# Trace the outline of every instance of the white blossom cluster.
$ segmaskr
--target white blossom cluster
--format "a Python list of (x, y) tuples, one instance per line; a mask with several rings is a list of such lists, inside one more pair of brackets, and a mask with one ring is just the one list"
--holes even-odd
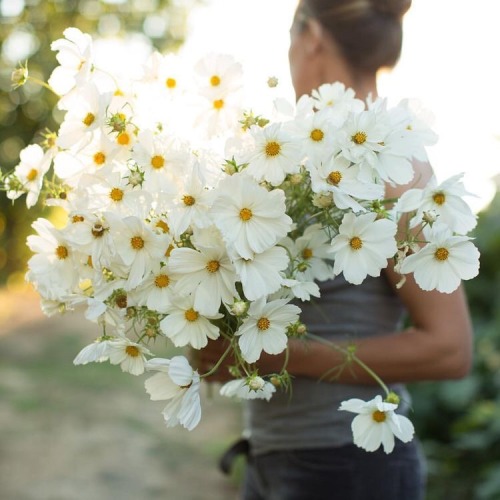
[[(202, 350), (210, 339), (227, 338), (237, 363), (234, 380), (222, 388), (222, 395), (270, 399), (276, 388), (265, 375), (259, 376), (255, 365), (262, 353), (278, 354), (286, 350), (289, 337), (303, 332), (296, 299), (306, 301), (319, 296), (318, 282), (343, 274), (348, 282), (359, 285), (368, 276), (377, 277), (392, 257), (400, 274), (413, 273), (420, 288), (448, 293), (478, 273), (478, 252), (466, 234), (475, 226), (475, 217), (463, 200), (465, 192), (459, 175), (438, 185), (434, 178), (424, 189), (410, 189), (393, 205), (385, 203), (385, 185), (408, 184), (414, 178), (412, 159), (426, 160), (425, 146), (436, 138), (404, 103), (390, 109), (382, 98), (364, 103), (340, 83), (325, 84), (271, 120), (243, 110), (241, 92), (243, 77), (241, 66), (229, 56), (212, 54), (188, 69), (178, 56), (154, 54), (145, 64), (140, 80), (122, 80), (95, 67), (91, 36), (69, 27), (52, 46), (59, 64), (47, 82), (60, 97), (58, 107), (66, 113), (57, 133), (47, 137), (44, 147), (32, 144), (21, 152), (19, 165), (5, 183), (8, 197), (15, 199), (25, 193), (28, 207), (34, 206), (43, 190), (48, 205), (63, 207), (68, 217), (62, 228), (41, 217), (27, 243), (32, 251), (27, 278), (39, 292), (47, 315), (84, 306), (86, 318), (102, 325), (103, 335), (79, 353), (74, 364), (109, 361), (134, 375), (155, 371), (145, 387), (153, 400), (169, 400), (164, 412), (166, 423), (192, 429), (200, 422), (200, 375), (182, 355), (170, 359), (156, 358), (152, 351), (164, 337), (175, 346)], [(398, 222), (404, 213), (409, 222), (408, 236), (398, 241)], [(376, 402), (376, 412), (392, 411), (397, 404)], [(341, 409), (353, 411), (353, 403)], [(52, 166), (53, 179), (46, 178)]]

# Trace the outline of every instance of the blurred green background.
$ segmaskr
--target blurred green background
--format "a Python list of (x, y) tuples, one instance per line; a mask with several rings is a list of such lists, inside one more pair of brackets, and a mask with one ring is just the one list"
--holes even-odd
[[(429, 463), (429, 487), (428, 500), (499, 500), (500, 496), (500, 261), (500, 200), (498, 193), (492, 203), (480, 213), (475, 242), (481, 253), (481, 271), (479, 277), (466, 284), (475, 330), (475, 362), (471, 375), (461, 381), (416, 384), (410, 388), (415, 402), (412, 419), (423, 442)], [(31, 83), (12, 91), (10, 76), (17, 63), (29, 60), (30, 74), (46, 81), (57, 62), (49, 44), (61, 36), (66, 27), (75, 26), (86, 32), (102, 37), (121, 35), (138, 37), (146, 44), (163, 51), (174, 49), (184, 42), (188, 12), (197, 0), (46, 0), (0, 0), (0, 167), (5, 174), (17, 164), (20, 150), (32, 142), (40, 142), (44, 128), (56, 130), (61, 117), (54, 110), (55, 99), (48, 91)], [(104, 392), (98, 370), (92, 372), (96, 379), (81, 378), (72, 366), (62, 365), (60, 359), (70, 360), (77, 349), (70, 328), (63, 338), (40, 344), (29, 356), (24, 354), (22, 342), (13, 339), (3, 346), (0, 392), (21, 414), (32, 416), (44, 411), (46, 401), (53, 402), (63, 418), (72, 405), (77, 405), (78, 398), (65, 402), (53, 400), (68, 382), (82, 386), (81, 392)], [(2, 195), (0, 199), (0, 284), (9, 290), (17, 283), (22, 281), (28, 254), (25, 242), (31, 223), (40, 213), (33, 209), (27, 212), (22, 198), (15, 206)], [(23, 377), (44, 378), (57, 391), (46, 394), (35, 388), (22, 396), (6, 382), (8, 374), (12, 375), (24, 360)], [(205, 440), (201, 448), (202, 466), (207, 467), (207, 456), (213, 461), (227, 439), (219, 428), (220, 434), (214, 434), (214, 441)], [(109, 375), (103, 366), (102, 377), (109, 381), (111, 395), (129, 389)], [(132, 436), (145, 431), (138, 420), (129, 418), (125, 423)], [(192, 442), (182, 459), (190, 461), (201, 455)], [(235, 418), (232, 407), (225, 412)], [(178, 451), (183, 446), (173, 438)], [(148, 431), (148, 439), (159, 440)], [(165, 467), (173, 465), (164, 457)], [(160, 453), (152, 443), (152, 453)], [(208, 455), (203, 450), (208, 447)]]

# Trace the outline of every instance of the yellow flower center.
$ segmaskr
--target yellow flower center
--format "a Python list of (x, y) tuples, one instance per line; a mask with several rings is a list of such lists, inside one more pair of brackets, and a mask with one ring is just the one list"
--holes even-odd
[(252, 211), (248, 208), (243, 208), (242, 210), (241, 208), (239, 215), (240, 219), (246, 222), (247, 221), (251, 219), (253, 215)]
[(362, 241), (359, 237), (355, 236), (356, 237), (351, 238), (349, 243), (351, 247), (353, 250), (357, 250), (361, 249), (363, 245)]
[(322, 141), (324, 137), (324, 132), (321, 130), (319, 129), (315, 129), (311, 132), (310, 137), (313, 141), (319, 142)]
[(313, 253), (312, 249), (308, 248), (306, 248), (302, 251), (302, 255), (303, 259), (307, 260), (313, 257)]
[(130, 137), (128, 133), (126, 132), (121, 132), (117, 137), (117, 143), (120, 145), (124, 146), (129, 145), (130, 141)]
[(193, 322), (197, 320), (199, 316), (198, 312), (191, 308), (187, 310), (186, 310), (184, 316), (185, 314), (185, 319), (190, 322)]
[(82, 121), (85, 126), (90, 127), (95, 120), (95, 115), (89, 112)]
[(195, 198), (189, 195), (184, 195), (183, 197), (183, 201), (186, 206), (191, 206), (195, 204)]
[(224, 106), (224, 100), (220, 99), (213, 101), (213, 105), (214, 109), (219, 110), (223, 108)]
[(163, 233), (169, 233), (170, 228), (169, 227), (169, 226), (165, 221), (161, 220), (156, 223), (156, 227), (157, 227), (161, 229)]
[(34, 181), (37, 177), (38, 175), (38, 171), (35, 169), (31, 169), (27, 175), (26, 177), (29, 182)]
[(114, 96), (121, 97), (119, 96), (124, 96), (124, 94), (121, 89), (117, 88), (114, 92)]
[(207, 263), (206, 268), (209, 273), (214, 273), (218, 271), (220, 267), (220, 265), (219, 261), (215, 260), (212, 260)]
[(127, 355), (134, 358), (139, 356), (140, 354), (140, 350), (137, 348), (139, 347), (129, 345), (129, 346), (126, 347), (125, 351)]
[(63, 260), (67, 258), (68, 256), (68, 249), (64, 246), (61, 245), (56, 248), (55, 253), (57, 257), (59, 260)]
[(264, 331), (268, 329), (270, 327), (270, 323), (271, 324), (269, 319), (265, 317), (261, 317), (257, 322), (257, 327), (260, 331)]
[(130, 242), (133, 249), (138, 250), (142, 249), (144, 246), (144, 240), (139, 236), (135, 236), (131, 238)]
[(124, 194), (123, 190), (120, 189), (115, 187), (110, 191), (109, 196), (113, 201), (118, 202), (122, 200), (124, 195)]
[(436, 250), (434, 255), (436, 259), (440, 261), (444, 261), (448, 259), (449, 255), (449, 251), (445, 248), (443, 247), (441, 247)]
[(74, 215), (72, 218), (72, 222), (75, 223), (83, 222), (85, 220), (83, 216), (79, 215)]
[(384, 412), (377, 410), (372, 413), (372, 419), (376, 422), (381, 423), (385, 421), (386, 420), (386, 416), (385, 412)]
[(160, 288), (164, 288), (168, 286), (170, 283), (170, 279), (167, 275), (163, 274), (159, 274), (161, 275), (157, 275), (154, 282), (156, 287)]
[(164, 166), (165, 162), (165, 160), (163, 156), (159, 155), (156, 155), (151, 158), (151, 164), (153, 168), (158, 169), (162, 168)]
[(353, 142), (359, 145), (363, 144), (367, 139), (367, 135), (365, 132), (359, 131), (355, 133), (351, 138)]
[(438, 192), (433, 195), (433, 201), (438, 205), (443, 205), (445, 202), (446, 201), (446, 197), (444, 193), (442, 192)]
[(98, 165), (101, 165), (105, 163), (106, 159), (106, 158), (105, 154), (101, 152), (98, 152), (94, 154), (93, 159), (94, 163)]
[(332, 173), (331, 171), (326, 180), (327, 180), (328, 183), (334, 185), (338, 185), (340, 182), (342, 178), (342, 174), (338, 171), (333, 171)]
[(172, 89), (176, 87), (177, 86), (177, 82), (176, 79), (172, 78), (167, 78), (165, 82), (166, 87), (170, 89)]
[(216, 75), (213, 75), (210, 79), (210, 84), (215, 87), (220, 85), (221, 81), (220, 77)]
[(265, 148), (265, 152), (266, 156), (270, 157), (274, 157), (280, 154), (281, 148), (280, 144), (275, 141), (271, 141), (266, 144)]

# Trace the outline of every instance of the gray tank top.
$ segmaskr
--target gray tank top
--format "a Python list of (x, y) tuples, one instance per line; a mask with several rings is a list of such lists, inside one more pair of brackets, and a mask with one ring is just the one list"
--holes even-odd
[[(292, 395), (278, 390), (269, 402), (262, 400), (248, 401), (245, 414), (246, 430), (251, 443), (253, 453), (258, 454), (280, 450), (331, 447), (341, 446), (352, 443), (351, 422), (355, 415), (338, 409), (341, 402), (351, 398), (372, 399), (378, 394), (384, 396), (383, 390), (377, 385), (371, 386), (322, 382), (307, 378), (296, 377), (292, 381)], [(321, 298), (315, 302), (299, 303), (302, 311), (301, 319), (312, 333), (334, 340), (358, 339), (386, 334), (401, 328), (405, 310), (400, 300), (384, 277), (367, 279), (360, 285), (350, 285), (341, 275), (332, 280), (320, 284)], [(397, 413), (406, 413), (410, 403), (408, 394), (403, 385), (395, 384), (389, 387), (400, 395), (402, 401)]]

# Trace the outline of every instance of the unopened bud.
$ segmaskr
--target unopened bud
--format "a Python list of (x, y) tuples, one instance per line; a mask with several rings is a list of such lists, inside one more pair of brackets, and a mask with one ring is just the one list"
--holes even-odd
[(245, 314), (247, 312), (249, 305), (247, 302), (243, 301), (235, 301), (231, 307), (231, 312), (236, 316), (241, 316)]
[(263, 379), (259, 376), (252, 376), (248, 381), (248, 385), (250, 389), (256, 391), (260, 390), (264, 387), (265, 383), (264, 379)]
[(271, 88), (274, 88), (278, 86), (279, 81), (277, 77), (271, 76), (273, 77), (269, 77), (267, 81), (267, 85)]
[(11, 77), (11, 81), (13, 88), (17, 88), (24, 85), (28, 80), (29, 75), (28, 74), (28, 70), (27, 65), (25, 66), (21, 66), (12, 72)]
[(320, 208), (327, 208), (333, 205), (333, 197), (332, 193), (316, 193), (312, 198), (312, 203), (315, 207)]

